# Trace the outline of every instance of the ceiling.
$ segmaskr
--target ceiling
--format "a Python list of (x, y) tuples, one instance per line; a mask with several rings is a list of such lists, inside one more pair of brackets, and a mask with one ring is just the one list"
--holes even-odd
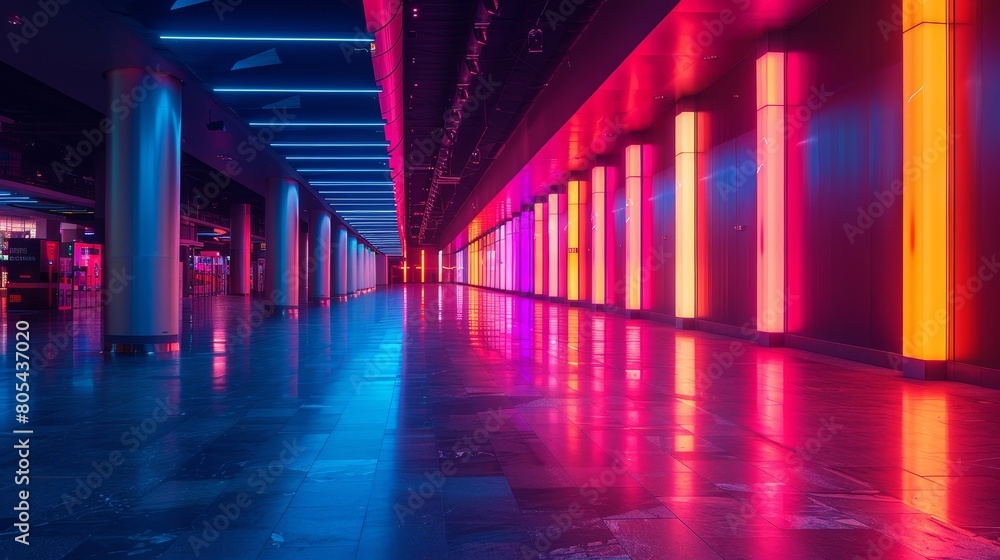
[[(387, 146), (377, 96), (361, 0), (328, 1), (290, 0), (279, 3), (235, 0), (78, 0), (59, 4), (59, 10), (34, 37), (14, 49), (0, 49), (0, 61), (103, 116), (108, 110), (106, 70), (123, 67), (153, 67), (182, 78), (182, 151), (215, 171), (225, 172), (235, 159), (241, 166), (233, 177), (257, 195), (263, 194), (272, 178), (286, 177), (300, 181), (301, 220), (310, 220), (310, 210), (329, 209), (363, 242), (390, 255), (400, 252), (398, 228), (385, 226), (396, 221), (386, 152)], [(1, 31), (19, 33), (24, 21), (39, 10), (37, 0), (6, 0), (2, 8)], [(216, 40), (168, 39), (162, 36), (203, 36)], [(226, 88), (281, 90), (261, 92), (215, 91)], [(226, 130), (207, 130), (210, 120), (223, 123)], [(255, 37), (262, 40), (218, 40), (236, 37)], [(290, 89), (339, 91), (285, 91)]]
[[(770, 30), (786, 28), (803, 18), (827, 0), (681, 0), (673, 7), (669, 2), (632, 1), (627, 8), (620, 7), (606, 19), (602, 11), (595, 21), (612, 29), (590, 28), (570, 55), (590, 60), (591, 76), (576, 75), (571, 71), (563, 72), (539, 98), (536, 106), (512, 137), (511, 142), (524, 147), (483, 178), (445, 234), (444, 243), (452, 242), (467, 226), (470, 240), (493, 228), (539, 196), (549, 193), (551, 188), (565, 182), (568, 172), (585, 170), (594, 156), (609, 152), (626, 133), (642, 131), (674, 109), (675, 103), (708, 87), (741, 60), (755, 53), (757, 37)], [(633, 40), (630, 50), (614, 55), (600, 44), (602, 37), (617, 36), (622, 46)], [(623, 21), (616, 32), (611, 20), (617, 16)], [(592, 86), (583, 85), (583, 80), (596, 78)], [(754, 96), (753, 90), (733, 93)], [(568, 92), (576, 92), (577, 98), (570, 101)], [(710, 35), (709, 27), (720, 31)], [(724, 13), (727, 23), (720, 23)]]
[[(384, 129), (369, 51), (372, 38), (366, 31), (361, 1), (284, 0), (280, 2), (223, 2), (204, 0), (101, 0), (107, 6), (150, 43), (168, 51), (189, 69), (228, 109), (251, 128), (251, 136), (232, 153), (223, 151), (217, 156), (239, 160), (253, 157), (255, 140), (268, 144), (277, 156), (285, 159), (336, 213), (381, 252), (395, 256), (401, 252)], [(222, 118), (208, 110), (201, 118), (207, 123)]]
[[(405, 38), (403, 43), (406, 167), (407, 234), (410, 245), (440, 245), (442, 229), (452, 222), (456, 212), (484, 176), (514, 130), (558, 67), (585, 63), (567, 58), (567, 51), (605, 0), (516, 0), (455, 2), (450, 0), (407, 0), (403, 4)], [(459, 107), (460, 121), (451, 139), (441, 141), (450, 110)], [(529, 32), (537, 28), (542, 32), (542, 52), (529, 52)], [(469, 101), (456, 105), (459, 81), (467, 81)], [(469, 76), (467, 59), (470, 54), (478, 61), (478, 71)]]

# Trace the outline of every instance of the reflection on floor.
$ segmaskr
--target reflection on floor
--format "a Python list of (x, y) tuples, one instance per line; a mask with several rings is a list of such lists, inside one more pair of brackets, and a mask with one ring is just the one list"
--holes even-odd
[[(5, 507), (1, 552), (16, 558), (401, 558), (532, 558), (833, 559), (1000, 558), (1000, 393), (974, 386), (906, 381), (893, 372), (790, 350), (760, 348), (741, 341), (491, 292), (448, 285), (383, 289), (342, 304), (265, 317), (261, 304), (225, 297), (185, 302), (182, 353), (164, 356), (102, 357), (97, 314), (7, 316), (1, 362), (12, 371), (14, 320), (29, 319), (35, 357), (31, 380), (31, 547), (14, 544), (13, 509)], [(12, 436), (6, 436), (0, 502), (14, 504)], [(14, 430), (13, 382), (2, 387), (2, 433)]]

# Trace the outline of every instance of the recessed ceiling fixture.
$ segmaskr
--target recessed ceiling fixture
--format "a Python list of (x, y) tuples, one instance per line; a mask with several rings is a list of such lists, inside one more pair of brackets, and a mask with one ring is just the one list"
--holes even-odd
[(205, 127), (210, 131), (219, 131), (226, 132), (226, 127), (225, 122), (220, 120), (216, 121), (212, 121), (211, 110), (209, 112), (209, 119)]
[(540, 53), (544, 52), (544, 40), (543, 31), (537, 27), (529, 32), (528, 39), (528, 49), (529, 53)]

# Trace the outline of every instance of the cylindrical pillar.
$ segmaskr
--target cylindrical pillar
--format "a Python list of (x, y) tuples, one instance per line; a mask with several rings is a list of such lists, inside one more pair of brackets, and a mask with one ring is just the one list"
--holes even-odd
[(354, 251), (354, 267), (357, 271), (356, 282), (354, 285), (354, 290), (358, 292), (365, 289), (365, 245), (359, 241)]
[(250, 291), (250, 259), (251, 249), (250, 204), (232, 204), (230, 210), (231, 217), (230, 240), (230, 295), (248, 295)]
[(371, 248), (366, 247), (365, 256), (366, 283), (366, 288), (370, 289), (373, 288), (373, 284), (371, 280), (371, 274), (372, 252)]
[(310, 255), (309, 224), (300, 221), (299, 232), (299, 243), (298, 268), (296, 269), (299, 281), (299, 293), (300, 301), (306, 301), (310, 296), (309, 286), (310, 272), (313, 264), (310, 260)]
[(299, 300), (298, 262), (299, 258), (299, 199), (298, 184), (294, 180), (282, 178), (273, 181), (268, 185), (265, 213), (265, 238), (266, 242), (265, 261), (265, 296), (277, 307), (297, 307)]
[(358, 281), (357, 283), (358, 273), (357, 259), (358, 251), (358, 239), (354, 236), (349, 234), (347, 248), (347, 291), (348, 295), (354, 294), (358, 288)]
[(181, 82), (173, 76), (147, 68), (122, 68), (107, 72), (111, 108), (123, 106), (122, 100), (128, 100), (129, 111), (113, 111), (116, 122), (108, 134), (106, 158), (107, 176), (105, 199), (106, 235), (104, 240), (103, 315), (103, 343), (112, 351), (172, 351), (179, 340), (179, 300), (177, 296), (180, 279), (180, 184)]
[(348, 270), (348, 233), (346, 227), (342, 224), (338, 223), (333, 229), (331, 248), (332, 266), (332, 294), (338, 297), (343, 297), (349, 294), (347, 278)]
[(311, 257), (313, 261), (308, 268), (310, 274), (309, 287), (309, 296), (311, 301), (329, 301), (331, 293), (331, 213), (321, 210), (315, 210), (311, 212), (310, 235)]
[(371, 281), (371, 249), (366, 247), (364, 253), (365, 275), (365, 288), (370, 289), (373, 287)]

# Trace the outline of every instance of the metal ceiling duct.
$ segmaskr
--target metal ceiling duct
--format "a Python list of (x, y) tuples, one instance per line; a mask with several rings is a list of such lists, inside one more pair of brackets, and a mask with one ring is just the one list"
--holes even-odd
[(442, 138), (436, 165), (431, 182), (419, 231), (418, 240), (421, 244), (425, 243), (427, 230), (430, 226), (432, 212), (442, 184), (457, 184), (457, 179), (448, 177), (445, 172), (450, 162), (458, 129), (466, 114), (465, 105), (469, 98), (469, 89), (480, 74), (479, 58), (488, 37), (487, 29), (498, 12), (498, 2), (494, 0), (483, 0), (477, 10), (463, 60), (459, 65), (457, 85), (444, 126), (445, 133)]

